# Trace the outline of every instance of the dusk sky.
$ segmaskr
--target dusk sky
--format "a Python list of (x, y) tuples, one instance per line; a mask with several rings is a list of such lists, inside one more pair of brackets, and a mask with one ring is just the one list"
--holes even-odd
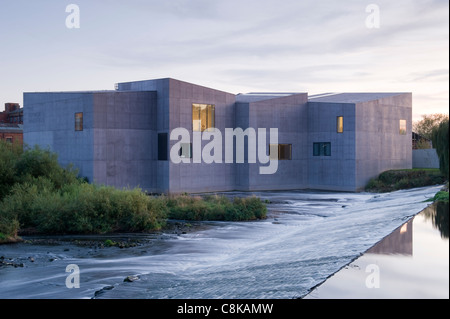
[[(233, 93), (260, 92), (307, 92), (311, 94), (331, 92), (413, 92), (413, 120), (427, 113), (448, 113), (449, 99), (449, 0), (415, 0), (375, 1), (347, 0), (343, 1), (313, 0), (183, 0), (157, 1), (131, 0), (125, 1), (45, 0), (41, 1), (19, 0), (0, 0), (0, 71), (0, 112), (5, 102), (17, 102), (23, 105), (22, 92), (96, 90), (114, 89), (114, 83), (121, 82), (169, 77)], [(76, 4), (80, 10), (80, 27), (71, 29), (66, 26), (68, 4)], [(379, 9), (379, 28), (369, 23), (376, 12), (365, 10), (372, 3)]]

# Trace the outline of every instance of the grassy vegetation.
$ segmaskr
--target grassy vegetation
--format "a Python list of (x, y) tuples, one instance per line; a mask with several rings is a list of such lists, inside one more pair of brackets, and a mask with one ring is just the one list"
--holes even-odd
[(70, 167), (64, 169), (58, 164), (56, 155), (47, 150), (43, 150), (37, 147), (24, 151), (6, 143), (0, 142), (0, 243), (17, 240), (19, 231), (32, 230), (37, 233), (54, 234), (97, 234), (115, 232), (133, 232), (158, 230), (164, 227), (167, 219), (200, 220), (251, 220), (265, 218), (266, 207), (257, 197), (228, 199), (224, 196), (191, 197), (186, 195), (174, 196), (148, 196), (140, 188), (120, 190), (112, 187), (91, 184), (77, 177), (77, 172)]
[(366, 191), (373, 192), (388, 192), (403, 189), (436, 185), (445, 183), (446, 179), (439, 169), (406, 169), (402, 170), (391, 170), (383, 172), (376, 178), (370, 180), (365, 189)]
[(192, 220), (198, 221), (203, 220), (232, 221), (254, 220), (266, 218), (266, 208), (259, 198), (255, 197), (239, 198), (235, 197), (232, 201), (225, 196), (211, 195), (203, 197), (195, 197), (184, 195), (174, 196), (167, 199), (169, 212), (167, 216), (171, 219)]
[(449, 192), (447, 191), (438, 191), (440, 192), (436, 193), (434, 197), (429, 200), (435, 202), (435, 201), (444, 202), (448, 203), (449, 201)]

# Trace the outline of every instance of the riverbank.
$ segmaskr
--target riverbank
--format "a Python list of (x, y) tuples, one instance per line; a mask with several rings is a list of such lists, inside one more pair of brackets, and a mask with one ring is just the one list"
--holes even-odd
[(264, 219), (266, 215), (266, 206), (257, 197), (236, 198), (230, 199), (223, 196), (206, 195), (200, 196), (177, 195), (163, 196), (151, 196), (139, 188), (127, 189), (118, 189), (114, 187), (89, 183), (86, 179), (78, 177), (78, 172), (70, 166), (64, 168), (59, 165), (56, 154), (36, 146), (32, 149), (11, 146), (0, 140), (0, 244), (17, 242), (21, 240), (19, 234), (29, 232), (47, 235), (74, 234), (101, 234), (112, 233), (158, 231), (165, 227), (167, 219), (238, 221)]
[[(50, 263), (57, 260), (62, 255), (69, 255), (70, 251), (80, 253), (80, 256), (84, 255), (107, 254), (113, 250), (118, 249), (125, 251), (133, 249), (137, 249), (155, 246), (160, 242), (171, 237), (185, 235), (194, 232), (203, 230), (209, 226), (200, 223), (174, 220), (168, 220), (164, 230), (141, 233), (125, 233), (94, 235), (70, 235), (48, 236), (26, 233), (20, 241), (11, 243), (5, 243), (2, 250), (0, 245), (0, 269), (7, 267), (13, 267), (13, 268), (34, 266), (38, 265), (44, 267)], [(26, 251), (23, 255), (8, 255), (7, 251), (16, 249)], [(45, 250), (46, 254), (41, 254)]]
[(403, 189), (407, 189), (437, 185), (441, 185), (445, 183), (446, 179), (439, 169), (425, 169), (416, 168), (412, 169), (408, 169), (390, 170), (383, 172), (369, 181), (365, 188), (366, 192), (375, 192), (379, 193), (390, 192)]

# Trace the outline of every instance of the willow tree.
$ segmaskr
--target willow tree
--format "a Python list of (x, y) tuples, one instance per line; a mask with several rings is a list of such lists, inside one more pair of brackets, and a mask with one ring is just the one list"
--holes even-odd
[(436, 149), (439, 159), (440, 165), (440, 169), (443, 174), (448, 180), (449, 176), (449, 119), (441, 122), (439, 126), (434, 128), (432, 132), (432, 139), (433, 145)]

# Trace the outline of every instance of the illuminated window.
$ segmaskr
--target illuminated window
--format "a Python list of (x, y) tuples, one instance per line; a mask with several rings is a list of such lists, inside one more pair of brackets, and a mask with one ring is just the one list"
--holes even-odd
[(407, 129), (407, 125), (406, 120), (400, 120), (399, 123), (399, 134), (402, 135), (406, 135)]
[(215, 126), (215, 106), (207, 104), (193, 104), (192, 108), (193, 120), (193, 131), (201, 132), (206, 131), (212, 131)]
[(344, 129), (344, 121), (343, 116), (338, 116), (337, 119), (337, 133), (343, 133)]
[(192, 144), (190, 143), (181, 143), (181, 146), (179, 152), (179, 156), (182, 158), (192, 158)]
[(313, 143), (313, 156), (331, 156), (331, 143), (329, 142), (322, 142), (318, 143)]
[[(287, 160), (292, 160), (292, 144), (270, 144), (269, 147), (269, 153), (270, 159)], [(277, 155), (274, 154), (278, 153), (277, 154)]]
[(75, 131), (83, 131), (83, 113), (76, 113), (75, 116)]

